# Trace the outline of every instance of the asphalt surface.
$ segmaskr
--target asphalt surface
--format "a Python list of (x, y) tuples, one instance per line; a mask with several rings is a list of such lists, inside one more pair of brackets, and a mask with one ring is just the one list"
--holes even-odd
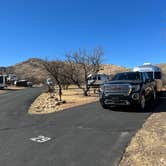
[[(38, 88), (30, 88), (25, 90), (17, 91), (0, 95), (0, 166), (108, 166), (117, 165), (123, 154), (123, 153), (131, 138), (142, 125), (151, 113), (149, 112), (136, 112), (103, 110), (98, 102), (70, 109), (62, 112), (54, 113), (47, 115), (28, 115), (27, 112), (28, 108), (32, 102), (44, 89)], [(51, 138), (48, 141), (41, 143), (33, 141), (33, 139), (39, 136), (43, 136)], [(160, 109), (165, 109), (161, 105), (160, 108), (156, 107), (151, 108), (151, 110), (156, 112)]]

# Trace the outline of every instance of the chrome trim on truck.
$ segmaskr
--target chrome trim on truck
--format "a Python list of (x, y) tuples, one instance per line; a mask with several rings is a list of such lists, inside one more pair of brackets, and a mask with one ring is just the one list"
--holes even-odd
[(132, 86), (129, 84), (105, 84), (104, 91), (104, 92), (106, 96), (111, 95), (118, 95), (129, 96), (132, 90)]

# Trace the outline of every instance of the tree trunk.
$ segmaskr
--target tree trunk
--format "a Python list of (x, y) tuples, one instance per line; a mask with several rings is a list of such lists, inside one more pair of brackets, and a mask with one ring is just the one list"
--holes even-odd
[(88, 96), (88, 90), (86, 88), (84, 91), (84, 96)]
[(61, 85), (57, 85), (59, 86), (59, 96), (61, 102), (62, 100), (62, 89)]
[(87, 83), (85, 83), (84, 96), (88, 96), (88, 92), (90, 88), (88, 85), (88, 81), (87, 78), (85, 82)]

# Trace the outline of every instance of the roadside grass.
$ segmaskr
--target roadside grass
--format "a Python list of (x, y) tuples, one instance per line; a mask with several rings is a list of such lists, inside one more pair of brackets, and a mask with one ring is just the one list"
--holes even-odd
[(98, 100), (98, 94), (94, 94), (91, 90), (90, 95), (91, 96), (83, 96), (83, 94), (82, 90), (79, 89), (74, 86), (70, 86), (68, 90), (63, 90), (62, 99), (63, 100), (66, 102), (62, 104), (58, 104), (57, 101), (58, 95), (56, 94), (52, 96), (50, 96), (50, 94), (46, 92), (42, 93), (32, 104), (29, 109), (28, 113), (31, 114), (45, 114), (62, 111), (68, 108), (72, 108), (73, 107), (90, 103), (94, 102)]
[(9, 86), (5, 89), (8, 90), (21, 90), (27, 88), (25, 87), (20, 87), (12, 85), (13, 86)]

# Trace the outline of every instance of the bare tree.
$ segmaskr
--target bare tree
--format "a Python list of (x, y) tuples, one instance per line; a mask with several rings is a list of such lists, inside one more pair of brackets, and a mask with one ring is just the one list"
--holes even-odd
[(67, 77), (69, 77), (72, 81), (75, 84), (81, 89), (83, 90), (85, 96), (88, 96), (88, 92), (90, 87), (88, 85), (88, 75), (91, 74), (97, 74), (100, 69), (101, 62), (103, 54), (103, 49), (99, 47), (97, 48), (95, 48), (92, 53), (88, 53), (85, 49), (83, 50), (80, 49), (79, 51), (69, 54), (66, 55), (67, 61), (67, 65), (68, 69), (66, 75), (67, 73)]
[(51, 75), (51, 78), (52, 76), (58, 86), (59, 92), (59, 97), (61, 102), (62, 98), (62, 76), (64, 64), (64, 62), (58, 60), (56, 61), (49, 61), (45, 60), (44, 62), (43, 60), (43, 65), (48, 73)]

